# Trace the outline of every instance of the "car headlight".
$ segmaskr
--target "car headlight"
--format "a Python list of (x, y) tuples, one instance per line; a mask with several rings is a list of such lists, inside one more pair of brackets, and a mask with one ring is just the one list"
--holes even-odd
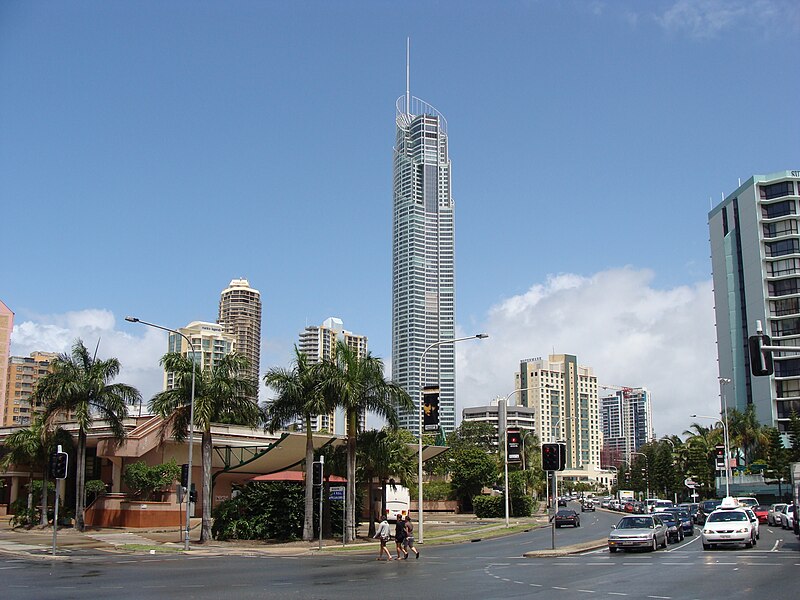
[(709, 529), (703, 529), (702, 532), (704, 534), (709, 534), (713, 533), (713, 531)]
[(738, 533), (745, 533), (749, 532), (749, 528), (747, 527), (743, 527), (735, 531)]

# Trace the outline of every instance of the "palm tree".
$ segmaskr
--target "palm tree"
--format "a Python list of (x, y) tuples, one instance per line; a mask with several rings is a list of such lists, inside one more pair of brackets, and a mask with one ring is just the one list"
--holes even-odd
[(359, 474), (358, 480), (368, 485), (369, 525), (369, 537), (375, 534), (373, 484), (377, 479), (381, 492), (381, 514), (384, 514), (386, 507), (385, 486), (391, 480), (407, 487), (415, 478), (415, 455), (407, 444), (415, 442), (410, 433), (404, 430), (383, 429), (364, 431), (358, 434), (357, 447)]
[(313, 496), (312, 465), (314, 461), (312, 418), (318, 415), (330, 414), (332, 407), (321, 392), (320, 369), (318, 365), (311, 364), (307, 356), (295, 347), (295, 358), (291, 369), (275, 367), (269, 370), (263, 378), (266, 385), (277, 392), (277, 397), (268, 403), (266, 410), (266, 426), (270, 433), (283, 428), (290, 422), (297, 419), (302, 419), (306, 434), (306, 453), (305, 508), (303, 534), (303, 540), (310, 541), (314, 539), (313, 522), (314, 511)]
[(714, 491), (714, 459), (712, 455), (712, 448), (723, 441), (723, 427), (710, 428), (696, 422), (691, 425), (689, 429), (684, 431), (683, 435), (688, 436), (686, 442), (688, 449), (688, 459), (691, 470), (696, 471), (702, 485), (710, 492)]
[(769, 442), (768, 432), (759, 422), (755, 413), (755, 405), (749, 404), (743, 412), (733, 408), (728, 408), (728, 419), (729, 435), (732, 445), (743, 450), (744, 454), (745, 464), (749, 464), (752, 460), (753, 454), (758, 448), (767, 446)]
[(33, 510), (33, 487), (34, 471), (42, 468), (45, 455), (40, 431), (32, 424), (29, 428), (17, 430), (8, 435), (4, 442), (4, 448), (6, 453), (0, 461), (0, 469), (6, 470), (12, 465), (27, 466), (29, 470), (27, 508), (30, 516)]
[(67, 417), (77, 422), (78, 430), (75, 519), (77, 531), (84, 531), (85, 477), (87, 435), (95, 419), (104, 421), (115, 439), (120, 440), (125, 436), (123, 420), (127, 415), (127, 406), (136, 404), (140, 399), (140, 393), (134, 387), (121, 383), (110, 383), (119, 373), (121, 366), (117, 358), (102, 360), (91, 354), (79, 338), (74, 344), (70, 355), (62, 354), (52, 363), (52, 371), (40, 379), (32, 396), (32, 402), (41, 401), (45, 404), (44, 423), (49, 428), (60, 419)]
[(387, 381), (384, 377), (382, 360), (367, 352), (363, 357), (343, 341), (338, 341), (333, 357), (322, 362), (323, 392), (332, 404), (342, 407), (345, 411), (347, 440), (347, 484), (345, 541), (353, 541), (355, 537), (356, 471), (356, 457), (357, 437), (360, 419), (367, 411), (372, 411), (385, 420), (391, 428), (396, 428), (398, 422), (397, 409), (413, 410), (413, 403), (407, 393), (397, 384)]
[(157, 394), (149, 402), (150, 410), (165, 419), (165, 426), (171, 423), (173, 436), (179, 443), (186, 439), (190, 423), (192, 375), (193, 368), (195, 373), (194, 425), (201, 433), (202, 479), (202, 520), (200, 544), (211, 538), (211, 503), (212, 495), (211, 484), (212, 443), (211, 428), (213, 423), (224, 422), (255, 427), (262, 422), (263, 415), (257, 404), (248, 398), (257, 394), (257, 383), (246, 377), (248, 362), (246, 358), (236, 353), (228, 354), (207, 369), (191, 358), (178, 353), (166, 353), (160, 362), (165, 370), (175, 374), (175, 387)]

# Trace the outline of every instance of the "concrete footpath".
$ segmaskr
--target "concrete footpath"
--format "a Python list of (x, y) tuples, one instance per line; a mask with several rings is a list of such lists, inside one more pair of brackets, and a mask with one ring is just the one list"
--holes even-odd
[[(73, 558), (109, 553), (132, 554), (184, 553), (184, 530), (144, 529), (91, 528), (82, 533), (70, 528), (59, 529), (57, 536), (56, 556), (52, 557), (53, 539), (52, 527), (12, 528), (7, 517), (0, 518), (0, 553), (29, 557)], [(511, 519), (507, 528), (504, 519), (479, 519), (473, 515), (447, 515), (432, 515), (424, 521), (425, 546), (467, 542), (493, 538), (547, 526), (547, 515), (538, 515), (528, 518)], [(190, 549), (188, 553), (195, 555), (229, 555), (252, 556), (264, 555), (291, 556), (320, 554), (319, 540), (312, 542), (295, 541), (279, 543), (275, 542), (237, 540), (226, 542), (214, 540), (199, 545), (200, 518), (191, 521)], [(360, 538), (344, 547), (340, 540), (323, 540), (321, 553), (376, 553), (376, 541), (366, 537), (367, 524), (359, 528)], [(598, 542), (573, 548), (561, 548), (556, 551), (543, 551), (525, 554), (533, 556), (563, 555), (596, 547)]]

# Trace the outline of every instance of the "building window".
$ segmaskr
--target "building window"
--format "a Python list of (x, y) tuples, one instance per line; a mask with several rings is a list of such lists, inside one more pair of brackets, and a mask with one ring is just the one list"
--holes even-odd
[(800, 279), (796, 278), (790, 278), (782, 280), (769, 282), (768, 285), (769, 294), (771, 297), (791, 295), (800, 293)]
[(795, 238), (773, 242), (765, 243), (765, 252), (766, 256), (773, 257), (796, 253), (800, 253), (800, 240)]
[(795, 207), (795, 202), (792, 200), (785, 201), (767, 205), (762, 205), (762, 217), (768, 219), (776, 218), (784, 216), (796, 214)]
[(796, 235), (798, 232), (798, 227), (797, 220), (791, 219), (783, 221), (763, 224), (763, 232), (765, 238), (770, 238), (781, 237), (787, 235)]
[(785, 196), (793, 194), (793, 182), (788, 181), (767, 185), (759, 186), (760, 198), (766, 200)]

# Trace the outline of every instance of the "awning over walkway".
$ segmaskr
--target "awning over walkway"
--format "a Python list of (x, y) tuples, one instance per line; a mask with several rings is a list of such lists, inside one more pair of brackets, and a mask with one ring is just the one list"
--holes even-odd
[[(286, 432), (270, 444), (252, 446), (214, 445), (212, 462), (214, 469), (222, 469), (214, 476), (226, 473), (265, 475), (301, 468), (305, 458), (306, 435), (302, 433), (290, 433)], [(344, 445), (345, 440), (333, 435), (314, 434), (313, 441), (315, 450), (330, 446)]]
[[(284, 472), (255, 476), (247, 481), (260, 482), (268, 481), (299, 482), (303, 482), (305, 478), (304, 476), (304, 472), (296, 471), (284, 471)], [(325, 480), (331, 483), (346, 483), (346, 478), (334, 475), (325, 476)]]

